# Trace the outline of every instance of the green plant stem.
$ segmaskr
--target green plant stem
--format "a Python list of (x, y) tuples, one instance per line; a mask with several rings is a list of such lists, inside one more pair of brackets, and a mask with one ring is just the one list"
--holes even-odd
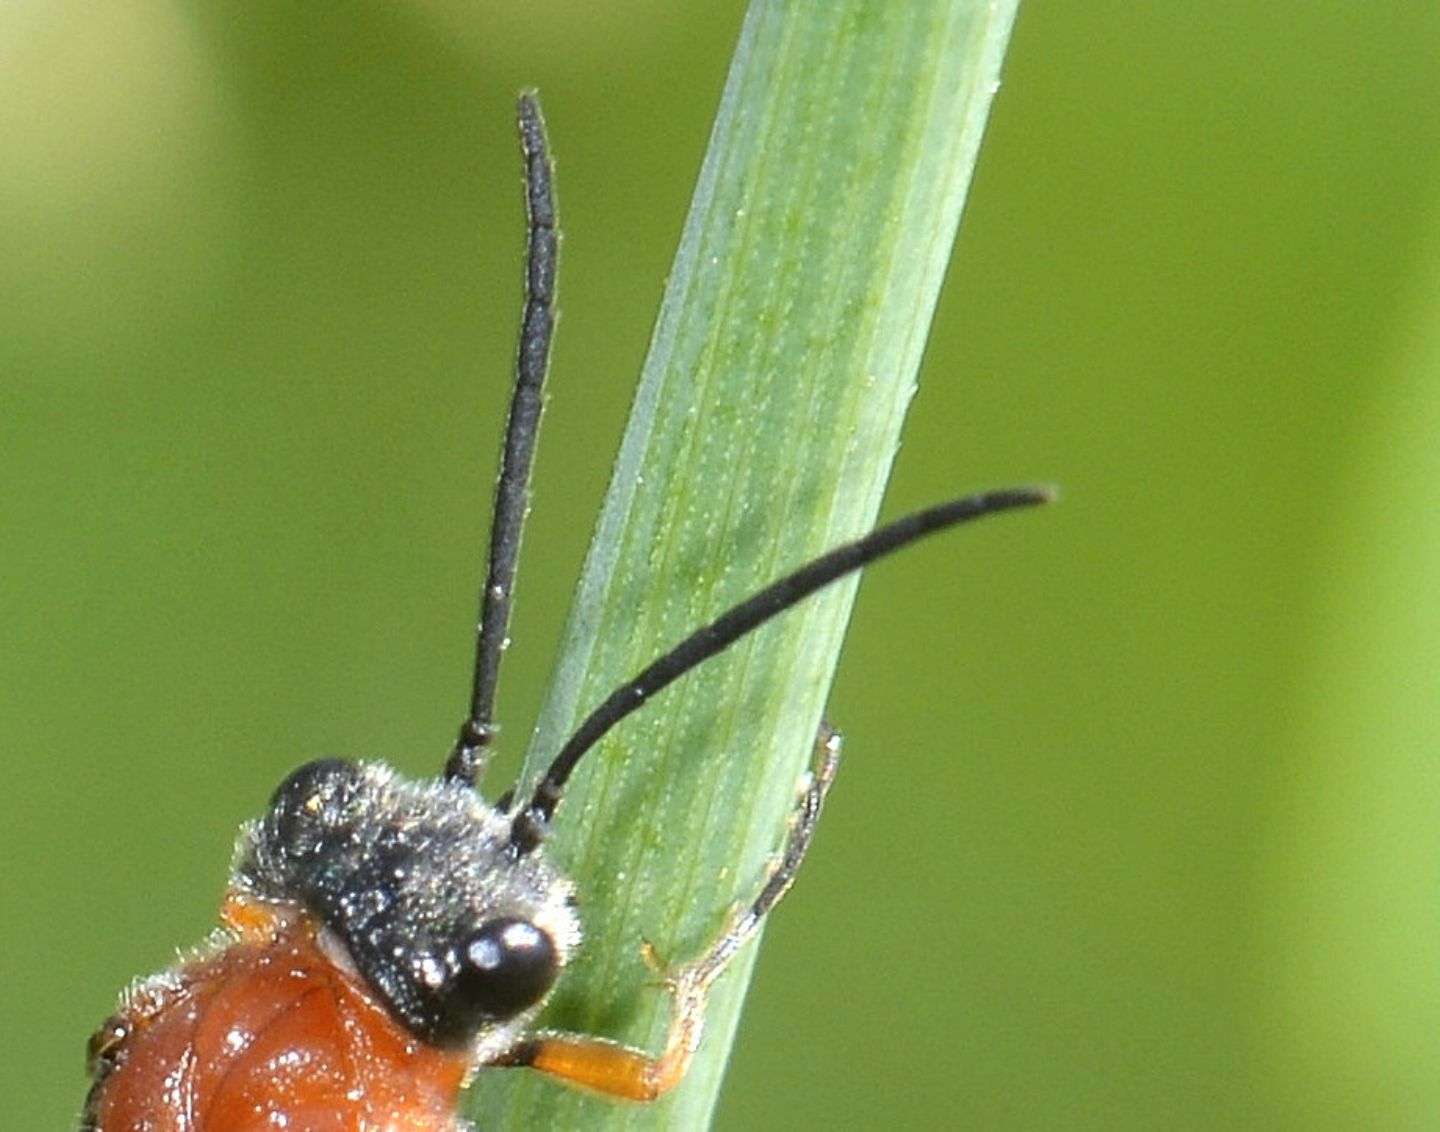
[[(749, 9), (612, 482), (580, 583), (556, 674), (525, 769), (532, 782), (585, 711), (687, 632), (799, 563), (870, 528), (878, 511), (1014, 16), (1015, 0), (758, 0)], [(667, 1024), (667, 1003), (641, 958), (642, 940), (673, 961), (691, 958), (721, 929), (731, 906), (752, 897), (784, 832), (835, 666), (854, 591), (852, 578), (817, 596), (678, 683), (616, 729), (580, 766), (559, 811), (549, 850), (577, 882), (587, 938), (542, 1021), (547, 1026), (609, 1037), (659, 1051)], [(683, 1086), (653, 1106), (626, 1105), (576, 1093), (530, 1072), (487, 1073), (468, 1106), (483, 1128), (703, 1128), (712, 1112), (753, 957), (751, 947), (721, 980), (712, 999), (704, 1046)]]

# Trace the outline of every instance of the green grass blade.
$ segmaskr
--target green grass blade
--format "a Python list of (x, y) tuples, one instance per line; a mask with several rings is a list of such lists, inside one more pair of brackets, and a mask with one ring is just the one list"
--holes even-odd
[[(748, 13), (614, 475), (577, 594), (555, 680), (526, 767), (532, 781), (585, 711), (684, 634), (800, 562), (871, 527), (879, 507), (1008, 38), (1016, 2), (912, 0), (758, 0)], [(752, 896), (785, 829), (839, 651), (854, 591), (853, 578), (816, 597), (661, 694), (582, 762), (557, 819), (551, 853), (576, 879), (587, 934), (582, 952), (563, 977), (544, 1024), (660, 1048), (668, 1005), (641, 959), (642, 939), (675, 961), (691, 957), (719, 931), (732, 904)], [(654, 1106), (631, 1106), (574, 1093), (529, 1072), (488, 1073), (469, 1103), (482, 1128), (701, 1128), (710, 1118), (753, 957), (751, 948), (717, 986), (701, 1054), (683, 1086)], [(566, 376), (558, 372), (551, 387), (562, 397)]]

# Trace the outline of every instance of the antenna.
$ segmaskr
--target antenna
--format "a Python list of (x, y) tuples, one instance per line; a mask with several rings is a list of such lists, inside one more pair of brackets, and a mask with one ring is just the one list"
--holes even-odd
[(751, 631), (832, 582), (931, 533), (984, 516), (1051, 501), (1055, 493), (1049, 488), (1019, 488), (963, 497), (913, 513), (832, 550), (752, 595), (686, 638), (609, 695), (578, 727), (555, 757), (525, 807), (516, 814), (511, 827), (510, 844), (519, 855), (532, 851), (543, 839), (569, 779), (580, 760), (613, 727), (664, 688)]
[(471, 706), (444, 769), (444, 779), (474, 787), (497, 729), (492, 719), (500, 663), (507, 641), (509, 615), (523, 526), (528, 508), (530, 475), (543, 405), (543, 391), (555, 319), (554, 300), (558, 258), (558, 234), (553, 187), (553, 171), (544, 124), (535, 91), (523, 91), (518, 100), (517, 119), (524, 170), (527, 230), (524, 306), (516, 360), (516, 372), (494, 502), (487, 574), (482, 592)]

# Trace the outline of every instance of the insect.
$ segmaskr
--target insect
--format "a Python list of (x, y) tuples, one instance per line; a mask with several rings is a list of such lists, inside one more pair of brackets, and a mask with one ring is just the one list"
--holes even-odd
[(700, 1044), (708, 991), (794, 881), (838, 765), (839, 738), (826, 727), (782, 852), (751, 902), (698, 958), (665, 971), (672, 1016), (664, 1048), (654, 1055), (597, 1036), (537, 1030), (535, 1020), (582, 940), (574, 885), (546, 855), (543, 844), (574, 768), (609, 730), (672, 682), (817, 590), (928, 533), (978, 517), (1047, 500), (1044, 489), (1017, 489), (957, 499), (910, 515), (811, 561), (694, 632), (604, 699), (564, 743), (529, 794), (511, 790), (493, 805), (475, 789), (496, 735), (493, 710), (550, 348), (558, 242), (548, 146), (535, 95), (525, 93), (518, 110), (528, 221), (525, 298), (516, 374), (497, 485), (470, 708), (439, 780), (410, 782), (382, 764), (320, 759), (296, 770), (276, 789), (265, 815), (241, 828), (219, 929), (174, 967), (134, 984), (89, 1042), (90, 1087), (81, 1132), (233, 1132), (274, 1127), (319, 1132), (463, 1132), (457, 1106), (462, 1089), (484, 1067), (527, 1067), (616, 1098), (650, 1101), (679, 1083)]

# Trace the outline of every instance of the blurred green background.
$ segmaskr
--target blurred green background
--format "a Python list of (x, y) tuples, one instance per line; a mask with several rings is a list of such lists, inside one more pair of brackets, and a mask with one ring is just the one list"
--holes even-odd
[[(717, 1122), (721, 1128), (1432, 1128), (1440, 1125), (1440, 499), (1440, 7), (1416, 0), (1380, 5), (1023, 5), (886, 513), (965, 489), (1040, 479), (1064, 485), (1063, 506), (922, 547), (869, 574), (830, 711), (848, 735), (848, 764), (801, 884), (770, 930)], [(0, 1007), (5, 1129), (69, 1128), (84, 1092), (83, 1043), (128, 978), (157, 968), (212, 925), (234, 831), (296, 762), (320, 754), (385, 755), (415, 774), (437, 767), (463, 705), (484, 522), (518, 313), (521, 213), (511, 117), (515, 89), (540, 86), (559, 158), (565, 244), (563, 315), (503, 703), (512, 769), (537, 706), (697, 170), (744, 5), (725, 2), (356, 3), (340, 7), (50, 0), (0, 7), (0, 753), (5, 769)]]

